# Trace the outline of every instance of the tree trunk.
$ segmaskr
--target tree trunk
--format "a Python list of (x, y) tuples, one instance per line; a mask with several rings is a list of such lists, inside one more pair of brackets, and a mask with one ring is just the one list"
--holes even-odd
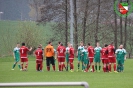
[(65, 0), (65, 30), (66, 28), (65, 33), (65, 46), (67, 46), (68, 38), (68, 18), (67, 13), (68, 15), (67, 11), (68, 13), (68, 6), (67, 8), (68, 3), (67, 5), (68, 0)]
[(77, 7), (76, 3), (77, 5), (76, 0), (74, 0), (74, 26), (75, 32), (74, 33), (75, 45), (75, 51), (78, 47), (78, 37), (77, 34), (78, 36), (77, 25)]
[(95, 46), (98, 41), (98, 33), (99, 23), (98, 25), (99, 21), (100, 9), (100, 0), (98, 0), (98, 9), (97, 14), (96, 23), (95, 36)]
[(88, 14), (87, 16), (88, 10), (88, 4), (89, 0), (86, 0), (86, 3), (84, 15), (83, 26), (83, 34), (82, 39), (84, 44), (85, 44), (85, 40), (86, 28), (86, 24), (87, 18)]
[(125, 19), (125, 23), (124, 34), (124, 38), (125, 36), (124, 41), (124, 47), (126, 50), (126, 43), (127, 45), (126, 41), (127, 43), (127, 15)]
[[(125, 23), (124, 34), (125, 38), (124, 39), (124, 47), (126, 50), (127, 40), (127, 15), (125, 19)], [(127, 0), (127, 4), (128, 2), (130, 0)]]
[[(123, 39), (122, 26), (122, 14), (120, 17), (120, 41), (121, 45), (123, 43)], [(122, 0), (119, 1), (122, 2)]]
[[(114, 12), (114, 18), (115, 26), (114, 37), (115, 37), (114, 40), (115, 46), (117, 49), (117, 17), (115, 11)], [(114, 0), (114, 4), (115, 2), (117, 0)]]

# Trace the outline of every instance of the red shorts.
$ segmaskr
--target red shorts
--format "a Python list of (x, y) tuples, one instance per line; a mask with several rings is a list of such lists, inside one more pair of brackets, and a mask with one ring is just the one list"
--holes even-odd
[(42, 64), (43, 61), (40, 61), (36, 60), (37, 65), (38, 64)]
[(69, 63), (73, 63), (73, 60), (75, 59), (69, 59)]
[(104, 64), (108, 64), (109, 63), (109, 59), (102, 59), (102, 63)]
[(93, 63), (94, 58), (89, 58), (89, 62), (92, 63)]
[(116, 63), (116, 58), (114, 57), (108, 57), (109, 61), (109, 63)]
[(28, 58), (21, 58), (21, 62), (28, 62)]
[(65, 62), (65, 58), (58, 58), (58, 62)]

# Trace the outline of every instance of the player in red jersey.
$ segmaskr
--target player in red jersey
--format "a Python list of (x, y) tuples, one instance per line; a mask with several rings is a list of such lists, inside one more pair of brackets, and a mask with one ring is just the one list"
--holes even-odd
[[(20, 53), (21, 63), (22, 70), (27, 70), (28, 64), (28, 59), (27, 55), (28, 51), (31, 51), (32, 50), (32, 46), (29, 50), (25, 45), (25, 43), (22, 43), (22, 45), (20, 49)], [(24, 62), (25, 64), (25, 68), (23, 68)]]
[(106, 43), (104, 48), (102, 48), (101, 53), (101, 58), (103, 65), (103, 70), (104, 72), (108, 72), (108, 69), (107, 71), (109, 62), (108, 57), (108, 47), (107, 49), (108, 45)]
[(89, 62), (87, 70), (89, 70), (90, 66), (92, 66), (92, 72), (94, 72), (94, 65), (93, 61), (94, 59), (94, 50), (93, 46), (90, 45), (90, 43), (88, 43), (88, 54)]
[[(58, 50), (58, 49), (61, 44), (61, 42), (58, 42), (58, 45), (56, 50)], [(59, 67), (59, 61), (58, 63), (58, 69)], [(58, 61), (58, 57), (57, 55), (57, 59)], [(59, 69), (58, 70), (59, 72)]]
[(109, 66), (108, 70), (109, 68), (109, 72), (111, 72), (111, 66), (113, 63), (114, 72), (118, 72), (116, 70), (116, 64), (115, 51), (115, 47), (113, 46), (113, 42), (109, 45), (108, 46), (108, 56), (109, 62)]
[(69, 58), (70, 70), (72, 73), (74, 71), (74, 67), (73, 63), (74, 57), (74, 49), (71, 43), (70, 45), (69, 54)]
[(36, 48), (34, 55), (35, 53), (36, 59), (36, 70), (38, 71), (42, 71), (43, 63), (43, 53), (42, 46), (40, 44), (37, 49)]
[(62, 43), (58, 48), (57, 50), (57, 54), (59, 66), (59, 71), (63, 71), (65, 59), (65, 55), (66, 49), (63, 45)]

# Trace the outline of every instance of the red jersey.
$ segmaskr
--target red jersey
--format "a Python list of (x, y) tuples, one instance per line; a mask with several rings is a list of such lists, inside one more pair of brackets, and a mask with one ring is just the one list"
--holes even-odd
[(69, 59), (74, 59), (74, 48), (71, 47), (69, 50)]
[(113, 45), (109, 45), (108, 48), (108, 57), (115, 57), (115, 51), (114, 53), (115, 47)]
[(101, 59), (108, 59), (108, 49), (109, 48), (105, 47), (103, 49), (102, 47), (101, 54)]
[(23, 58), (27, 58), (27, 53), (29, 50), (26, 46), (22, 46), (20, 49), (20, 57)]
[(42, 61), (43, 57), (43, 53), (42, 49), (38, 49), (35, 51), (36, 59), (37, 60)]
[(89, 46), (88, 49), (88, 57), (90, 58), (94, 58), (94, 48), (91, 46)]
[(66, 48), (63, 46), (59, 46), (57, 49), (58, 54), (58, 58), (65, 58), (65, 56)]

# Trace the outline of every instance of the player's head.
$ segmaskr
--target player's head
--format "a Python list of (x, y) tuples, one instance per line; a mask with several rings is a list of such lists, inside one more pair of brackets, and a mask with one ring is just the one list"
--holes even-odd
[(72, 43), (71, 45), (70, 43), (70, 47), (73, 47)]
[(107, 47), (109, 45), (105, 44), (104, 46)]
[(25, 46), (25, 43), (23, 41), (22, 46)]
[(80, 45), (81, 46), (83, 46), (83, 42), (81, 40)]
[(89, 46), (92, 44), (88, 43), (88, 47)]
[(111, 44), (112, 45), (115, 43), (112, 41)]
[(52, 45), (52, 42), (48, 42), (49, 45)]
[(62, 46), (63, 46), (63, 43), (59, 44)]
[(121, 50), (123, 47), (122, 43), (119, 47)]
[(87, 46), (83, 47), (86, 49), (87, 49)]
[(42, 45), (40, 44), (39, 43), (38, 48), (42, 48)]
[(20, 45), (21, 44), (17, 43), (17, 47), (20, 47)]
[(62, 42), (58, 42), (58, 45), (62, 44), (60, 43)]
[(100, 45), (99, 42), (96, 43), (97, 47), (101, 46)]
[(67, 46), (70, 47), (70, 43), (68, 41)]

